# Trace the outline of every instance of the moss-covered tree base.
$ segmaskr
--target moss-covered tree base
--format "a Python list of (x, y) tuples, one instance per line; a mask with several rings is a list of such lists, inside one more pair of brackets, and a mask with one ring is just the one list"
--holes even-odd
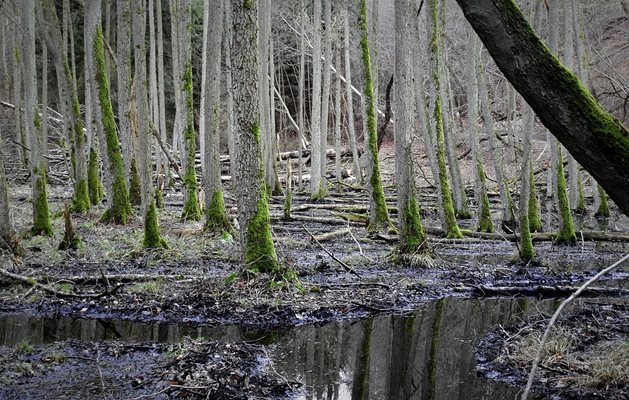
[(229, 233), (232, 229), (225, 210), (224, 200), (222, 191), (217, 191), (213, 193), (209, 207), (206, 210), (206, 222), (204, 227), (204, 231), (221, 233), (225, 232)]
[(75, 183), (75, 188), (74, 195), (72, 199), (72, 204), (71, 211), (78, 213), (86, 213), (91, 207), (88, 184), (86, 180), (82, 180)]
[(282, 270), (282, 266), (277, 257), (273, 242), (268, 205), (268, 196), (263, 183), (261, 188), (262, 194), (258, 201), (256, 211), (247, 228), (246, 243), (242, 244), (246, 246), (244, 260), (246, 267), (249, 272), (269, 272), (280, 273)]
[(165, 207), (163, 191), (162, 190), (161, 185), (158, 184), (158, 185), (155, 191), (155, 203), (157, 208), (160, 209), (164, 209)]
[(161, 230), (159, 225), (157, 213), (157, 209), (155, 201), (151, 201), (145, 217), (144, 224), (144, 234), (143, 247), (148, 249), (161, 248), (166, 248), (168, 247), (166, 242), (161, 235)]
[(47, 194), (46, 173), (45, 167), (42, 167), (42, 171), (34, 171), (37, 176), (34, 183), (37, 187), (37, 197), (33, 199), (33, 226), (30, 233), (35, 236), (41, 235), (44, 236), (53, 236), (53, 231), (50, 216)]
[(105, 211), (99, 220), (99, 222), (104, 223), (112, 223), (122, 225), (126, 224), (129, 219), (133, 214), (130, 204), (125, 205), (120, 207), (113, 205)]
[(141, 187), (139, 174), (138, 172), (135, 158), (132, 158), (131, 162), (129, 178), (129, 200), (132, 206), (141, 206)]
[(529, 223), (528, 215), (524, 215), (520, 220), (520, 230), (521, 234), (519, 250), (519, 257), (521, 261), (527, 263), (533, 260), (535, 255), (532, 240)]
[(403, 226), (403, 230), (400, 234), (400, 243), (398, 247), (399, 254), (412, 254), (428, 252), (429, 248), (427, 244), (426, 237), (421, 221), (419, 210), (418, 202), (416, 198), (412, 197), (403, 213), (405, 219)]
[(283, 208), (283, 217), (286, 221), (291, 219), (292, 199), (292, 190), (289, 185), (286, 191)]
[(197, 193), (196, 188), (192, 191), (188, 191), (188, 197), (184, 205), (181, 218), (184, 221), (197, 221), (201, 220), (202, 216), (202, 212)]
[(89, 198), (92, 205), (98, 205), (102, 200), (104, 196), (102, 183), (100, 177), (99, 165), (98, 160), (98, 155), (95, 149), (91, 148), (89, 153), (88, 172), (88, 184)]
[(59, 245), (58, 249), (62, 251), (71, 250), (78, 250), (82, 246), (82, 242), (81, 238), (77, 235), (74, 229), (71, 218), (70, 209), (66, 204), (64, 211), (64, 218), (65, 230), (64, 237), (62, 241)]
[(575, 244), (577, 239), (574, 227), (573, 219), (569, 204), (566, 186), (566, 181), (565, 177), (561, 147), (558, 148), (558, 161), (556, 165), (557, 175), (557, 189), (558, 205), (561, 222), (561, 227), (556, 239), (556, 244)]
[(468, 220), (472, 218), (472, 214), (470, 210), (466, 208), (462, 209), (459, 209), (455, 210), (455, 213), (458, 219)]

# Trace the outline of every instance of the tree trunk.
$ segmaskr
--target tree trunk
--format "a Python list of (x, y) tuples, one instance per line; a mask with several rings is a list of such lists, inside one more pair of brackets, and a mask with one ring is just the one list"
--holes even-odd
[(312, 84), (311, 107), (311, 157), (311, 199), (316, 199), (321, 198), (324, 192), (321, 173), (321, 163), (326, 161), (321, 159), (321, 77), (321, 4), (322, 0), (314, 0), (313, 23), (314, 28), (313, 31), (312, 44), (313, 48), (312, 53)]
[[(344, 53), (346, 88), (346, 106), (347, 112), (348, 134), (350, 144), (352, 151), (354, 174), (358, 181), (362, 181), (362, 173), (360, 165), (355, 128), (353, 99), (351, 69), (350, 40), (351, 33), (349, 27), (349, 20), (347, 7), (343, 7), (342, 12), (344, 27)], [(347, 5), (352, 5), (351, 0)]]
[(48, 208), (47, 187), (47, 168), (44, 159), (44, 146), (42, 134), (42, 122), (40, 117), (37, 96), (37, 84), (35, 32), (35, 0), (26, 0), (20, 3), (22, 23), (22, 63), (24, 91), (24, 122), (26, 137), (30, 138), (32, 186), (33, 218), (33, 227), (31, 231), (34, 235), (42, 235), (51, 236), (53, 232)]
[(221, 107), (220, 102), (221, 52), (224, 12), (223, 8), (224, 0), (219, 0), (212, 3), (204, 3), (204, 41), (201, 98), (201, 125), (205, 128), (200, 130), (200, 136), (205, 138), (203, 147), (201, 151), (204, 156), (202, 160), (205, 197), (205, 210), (206, 218), (205, 229), (216, 232), (229, 231), (230, 227), (225, 210), (221, 181), (220, 148), (220, 139)]
[(72, 202), (72, 211), (82, 213), (87, 212), (90, 207), (90, 203), (87, 176), (87, 171), (85, 145), (85, 136), (78, 98), (78, 94), (75, 90), (67, 52), (62, 52), (62, 34), (53, 0), (48, 0), (42, 3), (40, 19), (47, 22), (40, 25), (42, 37), (46, 40), (46, 44), (49, 49), (55, 67), (59, 90), (59, 99), (61, 103), (68, 135), (71, 143), (71, 161), (74, 171), (74, 192)]
[[(12, 215), (10, 211), (9, 194), (9, 189), (6, 175), (4, 154), (0, 150), (0, 248), (7, 248), (11, 251), (15, 251), (15, 247), (17, 244), (13, 222)], [(0, 136), (0, 147), (4, 146), (2, 139)]]
[(365, 78), (365, 95), (367, 127), (366, 138), (368, 158), (371, 164), (368, 169), (368, 179), (367, 186), (370, 197), (370, 213), (369, 230), (376, 232), (389, 228), (389, 217), (385, 202), (384, 193), (381, 182), (377, 140), (376, 99), (374, 96), (374, 82), (372, 69), (369, 43), (366, 0), (361, 0), (360, 5), (360, 14), (359, 23), (361, 34), (362, 59)]
[(532, 107), (540, 119), (566, 147), (579, 163), (591, 173), (625, 214), (629, 214), (629, 162), (629, 132), (621, 123), (602, 108), (573, 73), (563, 66), (534, 33), (515, 4), (509, 0), (457, 0), (467, 18), (506, 77)]
[(299, 12), (302, 19), (301, 23), (300, 40), (300, 62), (298, 84), (299, 107), (298, 118), (299, 122), (298, 133), (298, 185), (300, 192), (303, 188), (302, 171), (303, 173), (303, 162), (302, 155), (305, 130), (305, 77), (306, 73), (305, 66), (306, 43), (305, 32), (306, 16), (304, 0), (300, 0), (300, 5)]
[(129, 119), (129, 108), (131, 84), (130, 82), (131, 72), (131, 19), (130, 0), (121, 0), (116, 3), (117, 13), (117, 70), (118, 120), (120, 139), (122, 147), (122, 153), (125, 166), (125, 174), (127, 181), (130, 177), (131, 160), (134, 156)]
[(440, 26), (438, 12), (438, 0), (429, 0), (429, 9), (428, 17), (430, 24), (430, 40), (429, 45), (431, 61), (430, 69), (432, 74), (433, 89), (431, 91), (434, 97), (433, 108), (434, 127), (436, 135), (437, 156), (441, 193), (441, 197), (445, 222), (445, 227), (448, 232), (447, 238), (458, 238), (463, 237), (458, 226), (454, 209), (452, 192), (450, 187), (446, 162), (444, 132), (442, 113), (442, 106), (440, 74), (440, 55), (441, 39)]
[(127, 219), (132, 212), (129, 200), (125, 177), (124, 164), (121, 153), (119, 141), (115, 123), (113, 110), (109, 93), (109, 82), (106, 73), (104, 45), (101, 26), (97, 24), (93, 45), (94, 50), (95, 72), (95, 76), (98, 86), (98, 96), (100, 108), (100, 112), (102, 116), (102, 125), (104, 130), (106, 141), (109, 171), (112, 178), (112, 190), (109, 195), (111, 199), (110, 204), (108, 209), (101, 218), (101, 222), (112, 222), (118, 224), (126, 224)]
[(133, 0), (132, 5), (132, 21), (134, 57), (135, 89), (135, 98), (137, 125), (139, 141), (139, 148), (138, 157), (142, 196), (142, 211), (144, 223), (144, 234), (143, 247), (148, 248), (166, 247), (166, 244), (161, 235), (157, 217), (157, 211), (153, 194), (151, 153), (152, 147), (151, 142), (150, 121), (148, 99), (146, 64), (146, 43), (145, 39), (146, 25), (146, 0)]
[(415, 191), (412, 154), (415, 106), (411, 52), (410, 43), (414, 1), (408, 0), (398, 0), (395, 6), (395, 90), (394, 94), (395, 110), (395, 139), (397, 197), (399, 238), (400, 236), (399, 251), (403, 254), (414, 254), (419, 250), (427, 247), (419, 213), (419, 206)]
[(226, 106), (227, 118), (228, 143), (230, 158), (230, 175), (235, 176), (236, 163), (235, 162), (235, 138), (234, 101), (232, 87), (232, 76), (231, 51), (233, 42), (232, 35), (231, 4), (225, 3), (224, 24), (225, 28), (224, 29), (223, 46), (225, 57), (225, 83), (227, 90), (227, 102)]
[(241, 237), (241, 254), (246, 269), (252, 271), (277, 272), (280, 268), (272, 239), (268, 207), (268, 196), (263, 176), (262, 156), (260, 142), (261, 141), (259, 103), (257, 99), (259, 95), (258, 83), (257, 2), (248, 0), (231, 0), (233, 44), (232, 52), (234, 106), (236, 129), (236, 170), (235, 178), (238, 184), (235, 189), (237, 200)]
[(479, 139), (480, 131), (478, 121), (478, 100), (479, 86), (477, 78), (478, 67), (477, 66), (480, 56), (477, 35), (470, 28), (465, 31), (469, 37), (468, 48), (468, 73), (467, 77), (469, 82), (467, 90), (468, 112), (469, 125), (470, 129), (470, 143), (472, 155), (472, 159), (475, 169), (475, 197), (477, 208), (478, 220), (477, 231), (482, 232), (493, 232), (493, 224), (491, 218), (486, 186), (486, 182), (482, 159), (479, 147)]
[(331, 14), (332, 0), (324, 0), (324, 23), (325, 29), (323, 41), (323, 55), (324, 59), (323, 72), (322, 102), (321, 113), (321, 128), (320, 162), (322, 182), (321, 186), (324, 194), (326, 190), (326, 153), (328, 140), (329, 118), (330, 91), (331, 85), (332, 35), (332, 21)]
[[(164, 40), (162, 10), (162, 0), (155, 0), (156, 9), (157, 35), (157, 62), (158, 84), (159, 112), (158, 114), (159, 124), (157, 124), (162, 143), (167, 143), (165, 100), (165, 86), (166, 84), (164, 70), (165, 70), (164, 59)], [(169, 174), (169, 170), (167, 156), (161, 159), (161, 164), (158, 169), (157, 191), (156, 198), (157, 206), (161, 208), (163, 205), (162, 193), (164, 184)]]

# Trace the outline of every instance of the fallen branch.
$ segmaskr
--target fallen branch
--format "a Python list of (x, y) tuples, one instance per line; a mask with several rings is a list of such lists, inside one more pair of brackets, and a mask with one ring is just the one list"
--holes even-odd
[(347, 271), (355, 275), (360, 278), (360, 276), (356, 271), (341, 260), (336, 257), (336, 256), (320, 243), (314, 235), (309, 231), (305, 225), (303, 225), (303, 228), (308, 234), (326, 253), (334, 260), (338, 263)]
[(115, 294), (124, 284), (119, 284), (111, 289), (98, 294), (90, 293), (92, 294), (85, 294), (67, 293), (59, 291), (47, 285), (42, 284), (36, 281), (33, 277), (29, 277), (13, 273), (3, 268), (0, 268), (0, 274), (11, 279), (33, 286), (60, 297), (83, 298), (100, 298), (106, 296)]
[(338, 230), (324, 233), (316, 236), (315, 239), (319, 242), (327, 241), (340, 236), (344, 236), (344, 235), (349, 233), (349, 228), (343, 228)]
[(524, 392), (521, 399), (523, 400), (527, 400), (535, 375), (535, 373), (540, 362), (542, 352), (549, 335), (551, 329), (554, 325), (561, 311), (572, 301), (584, 292), (590, 285), (598, 280), (604, 275), (622, 265), (625, 261), (629, 260), (629, 254), (626, 254), (625, 256), (615, 263), (599, 272), (580, 287), (567, 299), (561, 303), (553, 315), (543, 335), (535, 356)]
[(313, 286), (317, 286), (322, 288), (335, 289), (341, 287), (360, 287), (364, 286), (369, 287), (377, 286), (378, 287), (382, 287), (390, 291), (392, 287), (384, 283), (378, 282), (358, 282), (356, 283), (337, 283), (333, 284), (329, 283), (327, 284), (307, 283), (303, 283), (306, 285)]

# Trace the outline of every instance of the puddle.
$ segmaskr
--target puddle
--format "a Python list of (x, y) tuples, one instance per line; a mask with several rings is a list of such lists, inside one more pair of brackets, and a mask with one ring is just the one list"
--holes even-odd
[[(299, 399), (337, 400), (348, 399), (490, 399), (495, 400), (515, 398), (520, 389), (501, 383), (491, 382), (476, 376), (474, 347), (477, 341), (494, 327), (518, 322), (532, 315), (552, 312), (560, 300), (547, 300), (539, 301), (526, 298), (506, 298), (472, 299), (447, 298), (427, 303), (421, 311), (406, 315), (380, 315), (366, 320), (334, 322), (319, 326), (304, 326), (280, 333), (236, 326), (196, 327), (182, 325), (133, 323), (129, 321), (85, 320), (66, 318), (38, 318), (26, 316), (7, 316), (0, 318), (0, 345), (14, 346), (26, 338), (33, 345), (50, 343), (71, 338), (87, 341), (99, 341), (114, 339), (131, 342), (180, 342), (184, 336), (207, 338), (227, 342), (251, 341), (268, 346), (267, 351), (276, 372), (291, 380), (302, 381), (305, 389)], [(599, 299), (581, 300), (581, 304)]]

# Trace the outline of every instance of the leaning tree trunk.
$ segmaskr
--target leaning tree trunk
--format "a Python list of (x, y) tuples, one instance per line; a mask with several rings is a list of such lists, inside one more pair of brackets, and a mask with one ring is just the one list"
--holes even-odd
[(591, 173), (625, 214), (629, 214), (629, 132), (616, 118), (604, 110), (573, 73), (564, 67), (534, 33), (516, 5), (510, 0), (457, 0), (467, 18), (506, 77), (532, 107), (542, 122), (562, 143), (582, 166)]
[(237, 200), (241, 237), (241, 253), (246, 269), (250, 271), (277, 272), (281, 269), (276, 255), (272, 237), (268, 205), (268, 196), (263, 176), (261, 145), (261, 135), (259, 121), (258, 83), (257, 14), (257, 2), (249, 0), (231, 0), (233, 28), (233, 47), (232, 52), (234, 107), (236, 128), (236, 171), (235, 178), (238, 184), (235, 189)]
[(453, 197), (450, 187), (446, 162), (445, 157), (445, 148), (444, 131), (442, 115), (442, 106), (440, 74), (440, 54), (441, 38), (438, 11), (438, 0), (429, 0), (428, 18), (430, 22), (430, 40), (429, 45), (431, 61), (430, 69), (432, 76), (433, 87), (431, 91), (434, 99), (434, 107), (433, 114), (436, 137), (438, 168), (441, 193), (441, 197), (447, 234), (447, 238), (458, 238), (462, 237), (457, 221), (453, 205)]
[(427, 247), (424, 233), (419, 213), (419, 206), (415, 191), (412, 154), (413, 134), (415, 108), (411, 51), (410, 47), (413, 12), (412, 1), (408, 0), (398, 0), (395, 6), (395, 90), (394, 94), (395, 110), (395, 137), (397, 198), (399, 238), (400, 236), (399, 251), (403, 254), (413, 254)]
[(201, 122), (206, 129), (200, 129), (200, 135), (205, 137), (203, 150), (203, 176), (205, 195), (205, 212), (206, 218), (205, 229), (218, 232), (231, 230), (225, 209), (221, 182), (220, 147), (220, 132), (221, 114), (220, 110), (221, 50), (223, 30), (223, 6), (224, 0), (218, 0), (212, 4), (205, 2), (204, 7), (204, 36), (203, 63), (201, 97)]
[(157, 215), (157, 210), (153, 194), (151, 153), (152, 153), (150, 122), (148, 99), (146, 64), (146, 43), (145, 39), (146, 23), (146, 0), (133, 0), (132, 5), (132, 17), (134, 57), (135, 89), (135, 98), (137, 125), (139, 144), (138, 160), (141, 185), (142, 210), (144, 223), (144, 234), (143, 247), (148, 248), (157, 248), (167, 246), (161, 235)]
[[(586, 211), (582, 183), (580, 175), (580, 168), (574, 158), (568, 152), (567, 156), (568, 162), (568, 188), (570, 209), (579, 214), (584, 214)], [(574, 55), (574, 50), (575, 44), (573, 38), (573, 30), (576, 28), (573, 24), (572, 14), (574, 11), (574, 1), (570, 1), (564, 7), (564, 63), (567, 68), (575, 70)]]
[(102, 30), (99, 24), (97, 27), (93, 45), (94, 49), (95, 71), (95, 76), (98, 86), (98, 96), (102, 119), (102, 125), (105, 133), (109, 170), (113, 180), (110, 204), (108, 209), (100, 219), (104, 222), (112, 222), (118, 224), (126, 224), (127, 219), (132, 212), (129, 200), (125, 177), (124, 164), (121, 153), (119, 140), (115, 123), (113, 110), (109, 93), (109, 82), (106, 73), (105, 56)]
[(374, 85), (375, 83), (373, 78), (369, 42), (366, 0), (361, 0), (360, 5), (360, 13), (359, 24), (361, 35), (362, 60), (365, 77), (364, 81), (365, 86), (364, 93), (366, 108), (367, 129), (365, 141), (367, 145), (366, 154), (367, 152), (371, 164), (368, 170), (368, 179), (367, 186), (370, 197), (370, 208), (369, 229), (373, 231), (378, 231), (389, 228), (390, 222), (380, 175), (380, 171), (377, 140), (376, 99), (374, 95)]
[(24, 122), (26, 137), (30, 138), (32, 186), (33, 218), (33, 227), (31, 231), (34, 235), (44, 235), (49, 236), (53, 234), (49, 211), (47, 193), (47, 168), (44, 159), (44, 145), (41, 130), (42, 126), (37, 99), (37, 83), (35, 33), (35, 0), (24, 0), (21, 4), (22, 30), (22, 59), (24, 98)]

